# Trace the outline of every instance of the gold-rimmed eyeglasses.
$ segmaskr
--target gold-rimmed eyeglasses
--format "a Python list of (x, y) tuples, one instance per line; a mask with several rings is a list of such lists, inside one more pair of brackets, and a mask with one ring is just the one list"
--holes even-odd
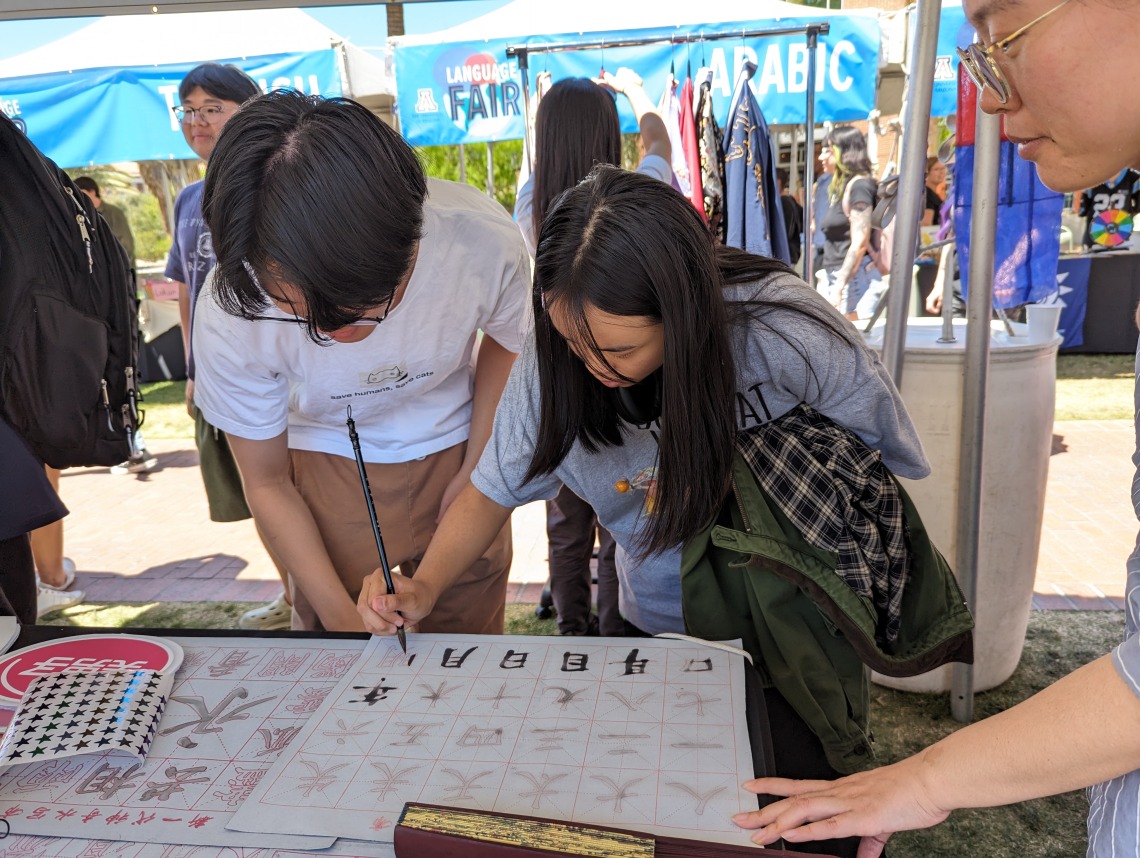
[(994, 57), (995, 52), (999, 50), (1004, 54), (1012, 43), (1026, 34), (1030, 29), (1068, 4), (1070, 0), (1063, 1), (1042, 14), (1008, 36), (987, 47), (983, 47), (976, 42), (963, 49), (957, 49), (957, 53), (962, 65), (979, 89), (990, 89), (1001, 104), (1007, 104), (1011, 95), (1009, 84), (1004, 73)]

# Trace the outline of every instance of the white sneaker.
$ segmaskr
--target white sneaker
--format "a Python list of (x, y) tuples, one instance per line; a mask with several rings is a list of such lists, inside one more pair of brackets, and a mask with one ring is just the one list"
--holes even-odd
[(239, 628), (249, 630), (264, 630), (291, 629), (292, 608), (285, 600), (284, 592), (278, 598), (262, 607), (248, 611), (241, 616), (238, 622)]
[(85, 598), (84, 592), (79, 590), (67, 591), (60, 591), (47, 588), (43, 586), (38, 586), (37, 605), (37, 620), (45, 615), (55, 611), (82, 603)]
[(127, 460), (110, 468), (110, 473), (117, 475), (131, 474), (136, 473), (145, 473), (157, 465), (157, 457), (153, 456), (143, 447), (139, 452), (132, 456)]

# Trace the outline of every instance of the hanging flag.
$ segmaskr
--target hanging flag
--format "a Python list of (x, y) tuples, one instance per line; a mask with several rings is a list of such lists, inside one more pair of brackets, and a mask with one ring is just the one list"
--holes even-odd
[[(1019, 157), (1014, 144), (1005, 139), (1002, 134), (998, 188), (993, 303), (996, 308), (1006, 309), (1040, 301), (1056, 291), (1063, 195), (1048, 188), (1039, 179), (1035, 165)], [(963, 296), (967, 295), (973, 199), (974, 137), (977, 88), (963, 70), (959, 72), (959, 110), (955, 153), (954, 206), (954, 224)]]
[(1057, 286), (1062, 310), (1059, 322), (1059, 331), (1064, 338), (1060, 348), (1064, 349), (1084, 345), (1083, 330), (1087, 310), (1088, 288), (1092, 260), (1086, 256), (1069, 256), (1059, 259), (1057, 275)]

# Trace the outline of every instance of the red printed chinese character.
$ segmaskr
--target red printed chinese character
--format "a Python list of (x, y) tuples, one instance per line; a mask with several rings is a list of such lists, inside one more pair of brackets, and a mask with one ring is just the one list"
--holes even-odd
[(51, 808), (45, 807), (38, 807), (25, 818), (31, 820), (38, 820), (44, 818), (49, 812)]
[(102, 815), (100, 811), (96, 809), (93, 809), (81, 818), (83, 823), (87, 823), (101, 816)]
[(196, 828), (203, 828), (213, 817), (198, 815), (193, 818), (188, 824), (189, 827)]
[(106, 817), (104, 822), (107, 824), (117, 824), (129, 819), (129, 814), (125, 811), (121, 810)]
[(141, 810), (138, 819), (130, 824), (133, 826), (139, 826), (150, 822), (154, 820), (157, 814), (153, 813), (147, 814)]

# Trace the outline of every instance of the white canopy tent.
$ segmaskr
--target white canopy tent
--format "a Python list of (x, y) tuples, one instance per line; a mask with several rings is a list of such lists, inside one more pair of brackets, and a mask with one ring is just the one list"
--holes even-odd
[(390, 107), (394, 90), (388, 62), (352, 44), (300, 9), (240, 9), (236, 2), (232, 11), (108, 16), (43, 46), (0, 61), (0, 79), (94, 68), (164, 65), (227, 58), (303, 52), (340, 48), (343, 54), (345, 95), (364, 102), (371, 109)]

